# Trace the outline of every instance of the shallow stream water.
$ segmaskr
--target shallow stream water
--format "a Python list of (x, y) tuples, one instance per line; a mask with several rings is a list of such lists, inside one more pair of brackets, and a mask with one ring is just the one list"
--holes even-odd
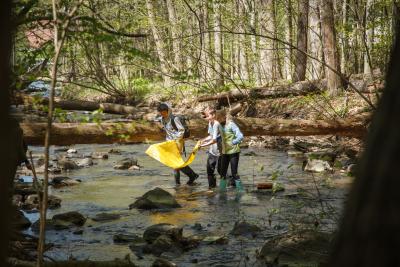
[[(314, 225), (317, 219), (320, 228), (330, 232), (335, 226), (337, 215), (333, 211), (341, 206), (350, 181), (341, 174), (312, 174), (303, 172), (301, 168), (303, 159), (289, 156), (283, 151), (260, 149), (242, 149), (239, 166), (239, 171), (246, 190), (244, 194), (238, 195), (232, 187), (226, 195), (205, 193), (193, 196), (192, 192), (204, 192), (208, 190), (206, 171), (206, 154), (204, 150), (200, 151), (191, 167), (200, 174), (199, 185), (191, 187), (185, 186), (175, 188), (173, 175), (171, 170), (144, 154), (149, 144), (137, 144), (133, 145), (73, 145), (80, 155), (96, 151), (107, 152), (112, 148), (121, 150), (121, 155), (109, 154), (109, 160), (94, 160), (96, 165), (64, 173), (63, 175), (83, 181), (79, 185), (57, 189), (50, 188), (50, 193), (62, 199), (61, 207), (48, 212), (49, 219), (55, 214), (71, 211), (77, 211), (88, 217), (84, 226), (76, 229), (56, 231), (51, 229), (46, 235), (47, 242), (51, 242), (55, 246), (45, 254), (53, 259), (64, 260), (69, 258), (97, 260), (111, 260), (115, 258), (123, 258), (128, 254), (138, 266), (150, 266), (156, 257), (145, 254), (143, 259), (138, 259), (129, 248), (127, 244), (114, 244), (113, 239), (114, 234), (136, 234), (141, 236), (148, 226), (159, 223), (169, 223), (182, 226), (184, 235), (202, 234), (210, 236), (226, 235), (230, 243), (223, 245), (201, 245), (172, 260), (179, 266), (253, 266), (256, 252), (268, 238), (287, 231), (299, 224)], [(160, 187), (175, 195), (182, 208), (165, 211), (143, 211), (127, 208), (134, 200), (155, 187)], [(234, 237), (229, 234), (237, 220), (245, 220), (262, 228), (263, 232), (255, 237)], [(266, 181), (272, 176), (277, 176), (277, 181), (282, 184), (285, 190), (274, 195), (270, 192), (256, 192), (255, 184)], [(129, 157), (137, 157), (141, 170), (116, 170), (112, 168), (117, 161)], [(122, 215), (120, 219), (108, 222), (96, 222), (90, 219), (100, 212), (114, 213)], [(33, 154), (43, 154), (43, 147), (32, 147)], [(39, 213), (26, 214), (31, 221), (37, 221)], [(84, 230), (82, 236), (72, 233), (78, 229)], [(204, 229), (200, 230), (194, 228), (195, 223), (200, 223)], [(183, 185), (188, 178), (182, 174), (181, 178)], [(187, 149), (189, 152), (195, 143), (190, 142)], [(29, 230), (30, 234), (36, 235)]]

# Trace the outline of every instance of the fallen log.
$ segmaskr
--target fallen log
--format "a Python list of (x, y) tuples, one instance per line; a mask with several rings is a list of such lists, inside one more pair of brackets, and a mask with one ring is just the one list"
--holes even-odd
[[(51, 143), (53, 145), (89, 144), (94, 143), (137, 143), (149, 141), (159, 141), (164, 140), (165, 135), (159, 123), (151, 122), (132, 122), (130, 123), (87, 123), (83, 124), (77, 123), (54, 123), (52, 128)], [(366, 125), (365, 120), (339, 120), (335, 121), (307, 120), (262, 119), (258, 118), (244, 118), (235, 120), (245, 136), (269, 135), (276, 136), (298, 136), (321, 135), (335, 135), (360, 138), (364, 136), (366, 132)], [(45, 123), (21, 123), (26, 142), (31, 145), (43, 145), (46, 125)], [(201, 138), (206, 136), (208, 122), (201, 119), (194, 119), (187, 122), (191, 131), (191, 138)]]
[(227, 103), (229, 97), (229, 102), (233, 102), (238, 101), (245, 98), (255, 98), (259, 99), (268, 98), (277, 98), (290, 96), (294, 96), (305, 95), (311, 93), (316, 92), (325, 87), (326, 80), (317, 80), (315, 81), (302, 81), (294, 83), (287, 85), (282, 85), (267, 87), (260, 87), (249, 89), (240, 89), (242, 90), (235, 89), (229, 92), (219, 93), (219, 94), (203, 96), (198, 98), (198, 102), (214, 101), (216, 100), (220, 102)]
[[(92, 261), (88, 260), (78, 261), (73, 260), (61, 261), (48, 262), (44, 262), (43, 266), (46, 267), (135, 267), (136, 265), (132, 262), (128, 260), (121, 260), (117, 259), (113, 261)], [(8, 266), (23, 267), (33, 267), (37, 266), (36, 262), (25, 261), (14, 258), (10, 258), (12, 259), (8, 259)]]
[[(119, 114), (134, 114), (139, 111), (136, 107), (117, 104), (111, 103), (99, 103), (90, 101), (78, 100), (54, 100), (54, 108), (59, 108), (65, 110), (79, 110), (92, 111), (96, 110), (101, 109), (106, 113)], [(25, 95), (23, 96), (19, 96), (19, 102), (28, 105), (40, 104), (41, 105), (48, 105), (48, 98), (37, 98)]]
[[(235, 89), (227, 92), (211, 95), (202, 96), (198, 98), (198, 102), (214, 101), (218, 101), (220, 105), (224, 105), (238, 101), (247, 98), (263, 99), (270, 98), (278, 98), (292, 96), (297, 96), (306, 95), (312, 93), (323, 92), (326, 87), (326, 82), (325, 78), (320, 80), (306, 81), (302, 81), (290, 84), (265, 87), (260, 87), (248, 89), (240, 89), (242, 90)], [(356, 89), (363, 93), (370, 93), (378, 90), (378, 91), (383, 89), (383, 82), (381, 76), (370, 77), (360, 74), (354, 74), (349, 77), (349, 81), (356, 87)]]

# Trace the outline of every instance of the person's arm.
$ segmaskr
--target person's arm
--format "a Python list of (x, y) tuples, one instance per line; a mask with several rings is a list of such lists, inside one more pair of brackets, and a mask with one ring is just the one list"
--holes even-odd
[(236, 124), (232, 122), (232, 124), (231, 128), (235, 135), (235, 137), (233, 141), (232, 140), (232, 145), (236, 145), (242, 142), (243, 138), (243, 135), (239, 128)]
[(207, 142), (201, 145), (201, 147), (203, 147), (211, 145), (217, 142), (218, 135), (219, 133), (218, 125), (219, 124), (215, 123), (214, 124), (212, 127), (212, 131), (208, 133), (210, 133), (211, 134), (207, 137), (208, 141)]
[(216, 143), (216, 140), (215, 140), (211, 138), (213, 137), (209, 136), (206, 138), (205, 139), (201, 144), (200, 147), (205, 147), (213, 144)]
[[(210, 135), (204, 138), (199, 140), (201, 144), (209, 142), (211, 140), (211, 136)], [(201, 146), (203, 146), (202, 144)]]
[(177, 129), (177, 133), (175, 135), (175, 139), (179, 139), (183, 138), (185, 130), (179, 118), (175, 116), (174, 119), (175, 124)]

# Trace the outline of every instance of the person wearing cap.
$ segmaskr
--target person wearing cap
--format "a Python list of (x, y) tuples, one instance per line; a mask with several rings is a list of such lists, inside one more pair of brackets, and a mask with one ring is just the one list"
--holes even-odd
[[(175, 140), (178, 146), (179, 151), (183, 154), (184, 148), (184, 140), (183, 136), (184, 136), (185, 129), (181, 122), (179, 117), (172, 114), (172, 111), (168, 104), (164, 103), (160, 103), (157, 108), (157, 110), (161, 116), (161, 121), (163, 128), (166, 133), (166, 139), (167, 141), (171, 140)], [(189, 177), (189, 179), (187, 182), (188, 185), (194, 185), (194, 181), (200, 176), (192, 170), (189, 166), (182, 167), (184, 168), (174, 170), (174, 174), (175, 180), (176, 185), (180, 185), (180, 173), (181, 171)]]

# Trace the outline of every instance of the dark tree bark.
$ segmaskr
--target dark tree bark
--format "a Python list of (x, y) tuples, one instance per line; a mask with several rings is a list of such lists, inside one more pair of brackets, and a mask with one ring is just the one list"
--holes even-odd
[(365, 267), (372, 266), (400, 266), (400, 255), (397, 250), (400, 237), (400, 196), (399, 192), (400, 184), (398, 168), (400, 164), (400, 129), (399, 125), (400, 117), (400, 50), (399, 35), (397, 40), (392, 56), (386, 79), (386, 86), (373, 119), (367, 141), (365, 152), (362, 157), (359, 166), (356, 179), (351, 190), (337, 238), (332, 252), (329, 266), (361, 266)]
[(16, 169), (15, 162), (17, 155), (15, 147), (15, 135), (12, 134), (11, 122), (9, 116), (9, 108), (10, 104), (9, 99), (10, 77), (10, 64), (11, 38), (11, 0), (0, 1), (0, 24), (2, 28), (2, 35), (0, 39), (0, 122), (2, 126), (2, 130), (0, 132), (0, 146), (2, 150), (0, 154), (0, 208), (3, 217), (0, 221), (0, 266), (6, 266), (5, 260), (7, 253), (10, 228), (10, 189), (10, 184), (15, 174)]
[(305, 79), (307, 63), (307, 57), (302, 51), (307, 52), (307, 47), (308, 39), (307, 41), (308, 26), (309, 0), (300, 0), (298, 4), (298, 12), (297, 35), (297, 46), (299, 50), (296, 50), (295, 61), (295, 71), (293, 77), (293, 82), (306, 80)]
[[(324, 55), (326, 64), (340, 73), (339, 56), (337, 48), (336, 35), (334, 16), (333, 0), (321, 0), (321, 13), (323, 45)], [(326, 75), (328, 88), (330, 95), (337, 95), (341, 86), (341, 80), (339, 76), (329, 68), (326, 68)]]

